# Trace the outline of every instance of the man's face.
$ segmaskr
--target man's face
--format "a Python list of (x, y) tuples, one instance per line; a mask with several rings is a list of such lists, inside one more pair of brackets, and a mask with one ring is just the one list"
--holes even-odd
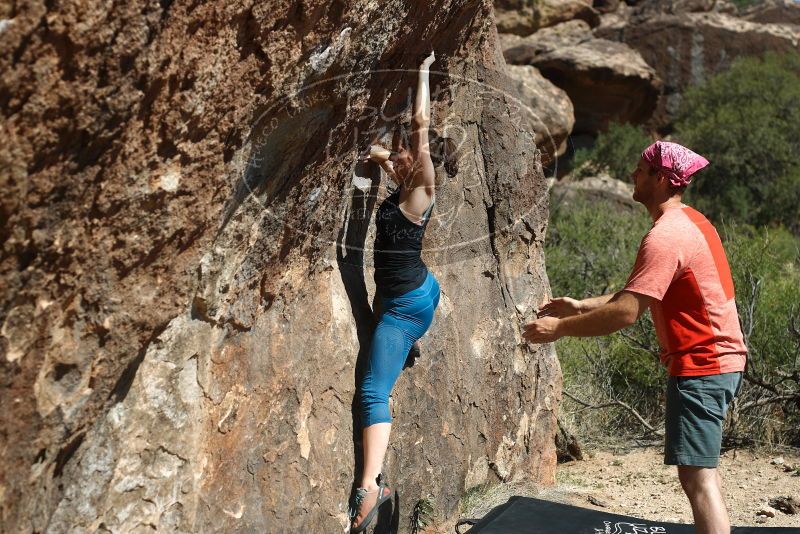
[(633, 198), (636, 201), (645, 204), (652, 198), (658, 181), (658, 175), (655, 173), (651, 174), (651, 169), (648, 163), (641, 158), (631, 176), (631, 179), (634, 185)]

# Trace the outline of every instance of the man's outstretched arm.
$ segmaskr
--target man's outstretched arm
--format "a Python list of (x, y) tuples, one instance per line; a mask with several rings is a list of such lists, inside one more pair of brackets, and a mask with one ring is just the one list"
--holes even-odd
[(623, 290), (617, 293), (605, 303), (588, 312), (561, 318), (545, 316), (529, 323), (524, 327), (523, 338), (532, 343), (545, 343), (552, 342), (564, 336), (583, 337), (608, 335), (634, 323), (650, 305), (653, 299), (648, 296)]
[(589, 312), (605, 304), (615, 297), (618, 293), (608, 294), (579, 300), (568, 297), (553, 298), (539, 309), (537, 315), (539, 318), (547, 316), (562, 318)]

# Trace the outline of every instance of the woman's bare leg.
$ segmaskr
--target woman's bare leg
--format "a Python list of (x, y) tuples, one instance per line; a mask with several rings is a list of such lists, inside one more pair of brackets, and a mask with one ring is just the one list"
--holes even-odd
[(391, 427), (391, 423), (377, 423), (364, 428), (362, 432), (362, 439), (364, 466), (360, 487), (369, 490), (362, 502), (357, 515), (354, 519), (353, 526), (359, 525), (374, 506), (378, 498), (378, 485), (376, 481), (382, 470), (382, 466), (388, 446)]
[(362, 437), (363, 441), (364, 465), (361, 486), (370, 490), (377, 488), (376, 478), (380, 475), (383, 463), (388, 446), (391, 428), (391, 423), (377, 423), (363, 429)]

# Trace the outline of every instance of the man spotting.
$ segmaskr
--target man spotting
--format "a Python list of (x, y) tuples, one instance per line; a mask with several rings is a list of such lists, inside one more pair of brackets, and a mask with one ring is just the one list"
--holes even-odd
[(681, 202), (681, 198), (693, 175), (709, 163), (706, 159), (679, 144), (659, 141), (645, 149), (632, 176), (634, 187), (633, 199), (647, 207), (654, 223), (642, 240), (633, 269), (623, 290), (613, 294), (579, 300), (567, 297), (552, 299), (538, 313), (538, 319), (526, 324), (523, 336), (531, 343), (552, 342), (564, 336), (600, 336), (609, 334), (633, 324), (646, 309), (650, 309), (661, 348), (661, 360), (668, 370), (664, 464), (677, 466), (680, 482), (690, 502), (698, 534), (730, 534), (730, 523), (722, 492), (722, 483), (718, 470), (723, 422), (728, 406), (739, 390), (746, 359), (746, 352), (735, 303), (733, 282), (726, 256), (716, 229), (702, 214)]

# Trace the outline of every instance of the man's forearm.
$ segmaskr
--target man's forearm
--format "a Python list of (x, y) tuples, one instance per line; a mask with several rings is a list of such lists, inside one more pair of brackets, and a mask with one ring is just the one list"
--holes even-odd
[[(566, 336), (577, 337), (600, 336), (611, 334), (634, 323), (643, 312), (652, 305), (653, 297), (624, 290), (612, 295), (587, 299), (589, 306), (608, 299), (605, 303), (590, 311), (574, 314), (577, 305), (573, 299), (556, 299), (549, 302), (543, 309), (543, 315), (524, 326), (523, 336), (526, 340), (533, 343), (549, 343)], [(573, 313), (558, 313), (558, 306), (569, 311)]]
[(606, 304), (614, 298), (618, 293), (618, 292), (608, 294), (595, 297), (590, 297), (579, 301), (581, 310), (580, 308), (581, 313), (587, 313), (592, 311)]
[[(628, 326), (636, 320), (636, 315), (616, 302), (607, 302), (598, 306), (591, 311), (577, 315), (561, 319), (558, 328), (559, 336), (583, 337), (602, 336), (610, 334)], [(613, 295), (609, 296), (597, 297), (591, 300), (606, 298), (610, 301)]]

